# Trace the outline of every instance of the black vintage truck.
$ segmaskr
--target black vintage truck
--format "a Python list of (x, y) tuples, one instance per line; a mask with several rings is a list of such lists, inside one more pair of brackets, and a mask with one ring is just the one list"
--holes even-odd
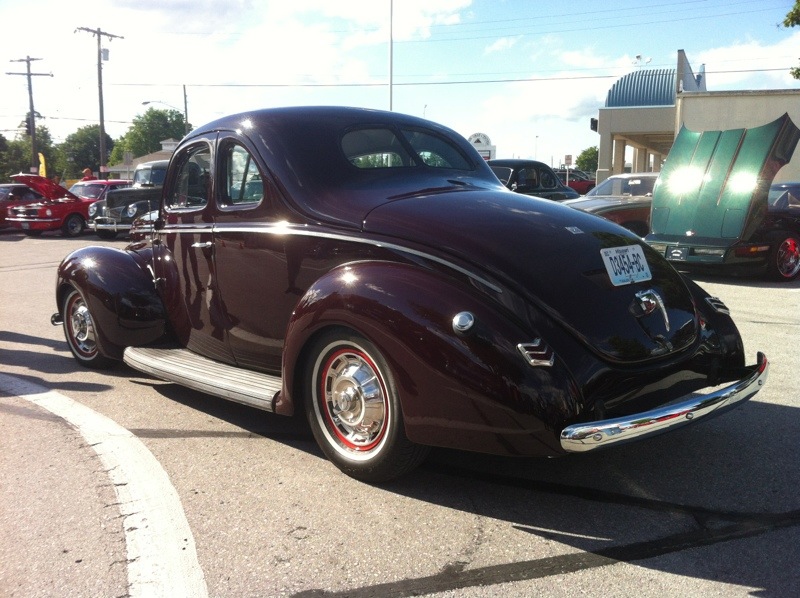
[(113, 239), (120, 232), (129, 232), (133, 220), (157, 208), (160, 202), (163, 183), (169, 161), (165, 159), (139, 164), (134, 171), (132, 187), (109, 192), (105, 200), (96, 202), (89, 209), (90, 226), (100, 238)]

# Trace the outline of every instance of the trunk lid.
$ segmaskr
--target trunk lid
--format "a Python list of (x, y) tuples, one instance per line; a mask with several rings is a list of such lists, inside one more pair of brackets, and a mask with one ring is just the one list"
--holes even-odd
[[(364, 219), (364, 229), (369, 232), (405, 239), (427, 247), (433, 253), (449, 255), (511, 288), (554, 318), (594, 350), (615, 361), (637, 362), (662, 356), (684, 348), (696, 340), (697, 321), (692, 299), (681, 277), (665, 260), (633, 234), (607, 220), (550, 201), (502, 191), (465, 190), (417, 196), (389, 202), (372, 210)], [(636, 246), (644, 256), (651, 274), (650, 280), (614, 285), (601, 251)], [(530, 314), (516, 314), (527, 322)]]

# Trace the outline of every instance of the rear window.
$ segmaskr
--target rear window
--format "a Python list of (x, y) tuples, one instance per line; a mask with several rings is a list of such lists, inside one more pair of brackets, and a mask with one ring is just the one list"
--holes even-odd
[(402, 140), (392, 128), (366, 128), (348, 132), (343, 136), (341, 145), (345, 155), (352, 165), (364, 169), (414, 167), (422, 165), (434, 168), (472, 170), (471, 164), (458, 148), (447, 140), (425, 131), (407, 129), (401, 131)]

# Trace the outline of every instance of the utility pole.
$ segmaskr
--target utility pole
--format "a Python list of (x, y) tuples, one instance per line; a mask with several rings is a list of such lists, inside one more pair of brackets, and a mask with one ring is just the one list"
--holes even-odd
[(83, 27), (79, 27), (74, 31), (85, 31), (97, 37), (97, 61), (98, 79), (99, 101), (100, 150), (100, 178), (104, 178), (106, 167), (105, 131), (104, 120), (103, 89), (102, 84), (102, 67), (103, 51), (101, 43), (102, 36), (106, 36), (109, 40), (116, 38), (124, 39), (123, 37), (102, 31), (100, 28), (94, 29)]
[(25, 123), (29, 125), (29, 131), (31, 138), (31, 163), (30, 172), (34, 174), (38, 173), (38, 160), (36, 148), (36, 126), (32, 87), (32, 76), (48, 76), (52, 77), (53, 73), (31, 73), (31, 62), (43, 59), (27, 56), (23, 59), (10, 60), (10, 62), (26, 62), (26, 73), (13, 73), (7, 72), (6, 75), (19, 75), (26, 76), (27, 80), (29, 100), (29, 113)]

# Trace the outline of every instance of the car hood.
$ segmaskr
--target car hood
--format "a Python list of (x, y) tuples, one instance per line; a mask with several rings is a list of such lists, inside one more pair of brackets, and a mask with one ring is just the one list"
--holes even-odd
[(784, 115), (772, 122), (756, 128), (698, 132), (682, 127), (668, 156), (664, 167), (654, 189), (651, 219), (652, 234), (647, 237), (648, 241), (668, 237), (695, 237), (707, 239), (747, 239), (758, 226), (767, 212), (767, 200), (770, 184), (778, 170), (790, 161), (800, 136), (800, 132), (788, 115)]
[(22, 183), (43, 195), (46, 200), (54, 201), (66, 199), (69, 200), (79, 200), (79, 198), (68, 190), (49, 179), (38, 175), (17, 174), (10, 177), (18, 182)]
[[(389, 202), (371, 211), (364, 220), (364, 231), (398, 239), (460, 264), (524, 298), (526, 307), (518, 307), (516, 316), (529, 323), (538, 320), (533, 312), (549, 316), (595, 351), (614, 361), (637, 362), (659, 357), (684, 348), (697, 339), (698, 321), (691, 296), (681, 276), (659, 255), (626, 230), (606, 220), (550, 201), (509, 192), (475, 190), (420, 196)], [(652, 274), (651, 280), (615, 286), (611, 281), (600, 250), (637, 245), (642, 249)], [(661, 306), (643, 314), (643, 300), (651, 298)]]
[(589, 212), (593, 212), (619, 206), (647, 206), (651, 205), (652, 198), (649, 196), (624, 196), (624, 197), (608, 195), (609, 196), (586, 196), (576, 199), (563, 201), (562, 204)]

